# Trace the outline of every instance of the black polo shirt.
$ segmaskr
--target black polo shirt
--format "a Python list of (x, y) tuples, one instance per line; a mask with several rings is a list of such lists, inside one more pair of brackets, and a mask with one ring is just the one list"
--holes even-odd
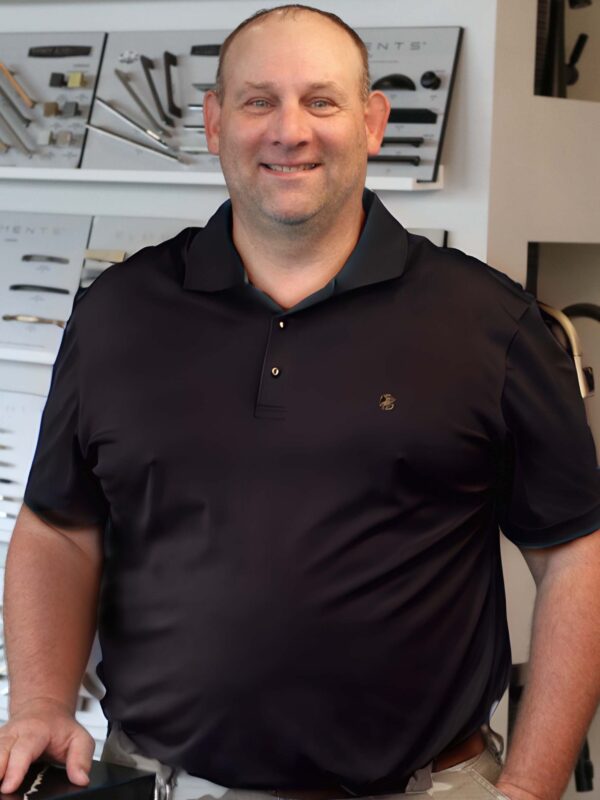
[(24, 502), (36, 513), (59, 526), (107, 523), (100, 623), (104, 709), (146, 753), (224, 786), (254, 788), (310, 788), (343, 785), (361, 794), (401, 790), (407, 777), (452, 742), (462, 740), (488, 719), (490, 708), (506, 688), (511, 664), (497, 526), (517, 545), (539, 548), (582, 536), (600, 527), (599, 470), (572, 363), (547, 329), (533, 297), (505, 275), (456, 250), (442, 249), (404, 230), (373, 194), (365, 192), (367, 219), (357, 247), (333, 282), (286, 312), (245, 281), (243, 265), (231, 241), (231, 205), (225, 203), (203, 229), (191, 228), (105, 272), (75, 304), (56, 363)]

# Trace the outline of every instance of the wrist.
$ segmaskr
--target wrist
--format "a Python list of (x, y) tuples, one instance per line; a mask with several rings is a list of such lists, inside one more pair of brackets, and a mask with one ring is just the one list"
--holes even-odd
[(508, 777), (503, 779), (502, 775), (495, 783), (495, 788), (501, 793), (505, 795), (512, 800), (560, 800), (560, 795), (550, 794), (539, 790), (534, 790), (525, 787), (521, 784), (511, 781)]
[(66, 701), (47, 695), (39, 695), (41, 696), (29, 697), (20, 700), (11, 696), (9, 710), (11, 720), (14, 716), (21, 716), (32, 712), (49, 711), (54, 713), (59, 712), (70, 716), (74, 716), (75, 712), (74, 704), (71, 704)]

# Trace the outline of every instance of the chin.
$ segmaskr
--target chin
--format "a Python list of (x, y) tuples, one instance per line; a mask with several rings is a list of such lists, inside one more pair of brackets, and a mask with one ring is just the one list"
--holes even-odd
[(272, 206), (264, 209), (264, 212), (269, 219), (279, 224), (294, 226), (302, 225), (316, 216), (320, 208), (313, 206), (309, 208), (305, 207), (287, 208), (284, 206)]
[(313, 218), (314, 214), (275, 214), (270, 214), (270, 218), (277, 223), (290, 226), (296, 226), (304, 224)]

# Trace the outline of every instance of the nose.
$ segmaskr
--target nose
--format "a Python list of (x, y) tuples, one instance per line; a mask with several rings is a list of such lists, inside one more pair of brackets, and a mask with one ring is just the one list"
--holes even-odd
[(272, 128), (270, 132), (272, 139), (272, 143), (291, 148), (308, 143), (311, 137), (310, 116), (299, 102), (287, 102), (280, 105), (271, 117)]

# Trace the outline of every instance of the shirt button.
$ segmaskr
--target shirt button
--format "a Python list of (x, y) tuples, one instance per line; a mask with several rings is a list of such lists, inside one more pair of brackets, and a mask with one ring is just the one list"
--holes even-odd
[(274, 378), (275, 377), (279, 376), (280, 372), (279, 368), (275, 367), (273, 367), (271, 371), (271, 372)]
[(279, 323), (278, 323), (280, 328), (283, 329), (285, 326), (285, 321), (281, 320), (280, 319)]

